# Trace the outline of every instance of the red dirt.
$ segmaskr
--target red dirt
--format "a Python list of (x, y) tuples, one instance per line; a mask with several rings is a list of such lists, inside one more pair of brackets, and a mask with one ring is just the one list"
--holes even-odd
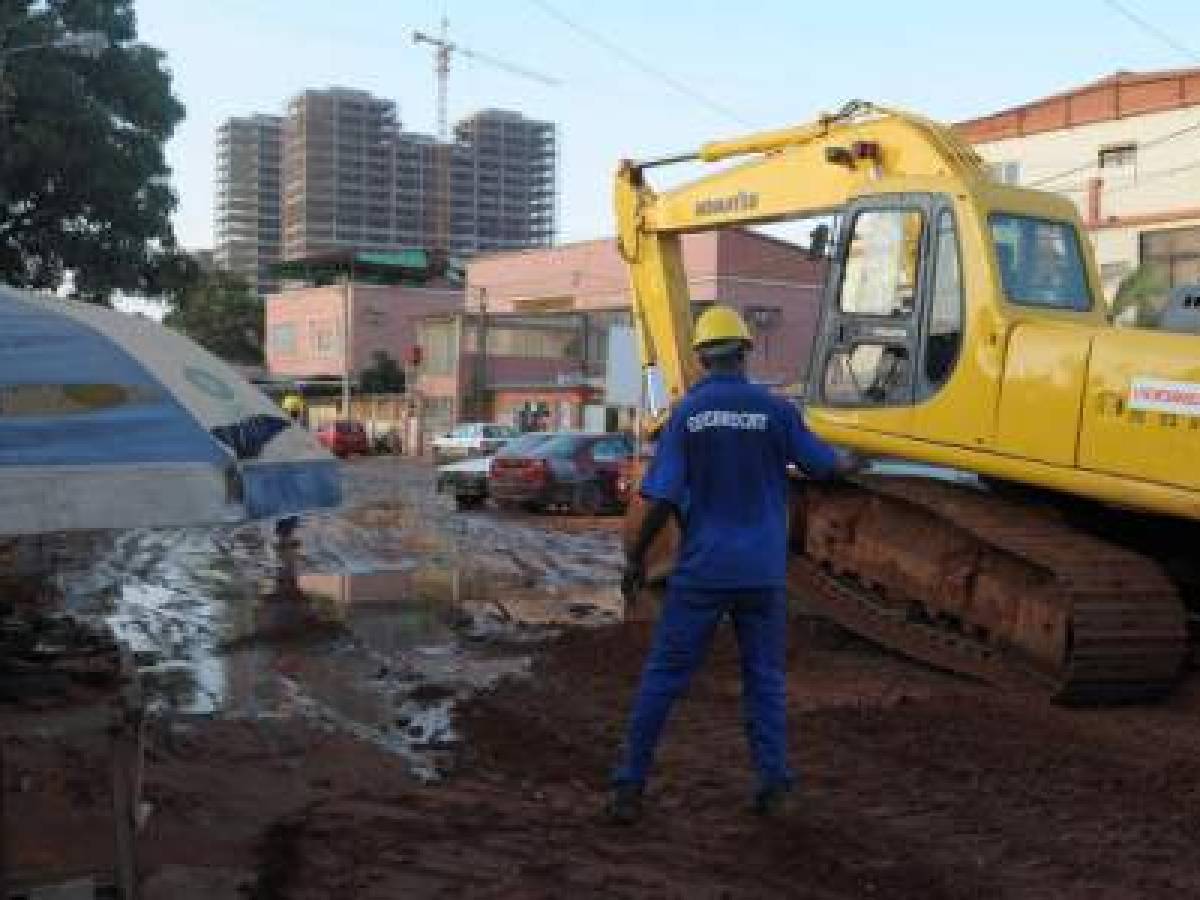
[(1200, 894), (1200, 864), (1194, 851), (1200, 800), (1200, 766), (1194, 758), (1196, 691), (1190, 688), (1162, 708), (1074, 713), (1003, 695), (915, 667), (836, 636), (823, 627), (798, 625), (792, 667), (793, 733), (805, 781), (798, 810), (781, 824), (757, 821), (744, 810), (750, 781), (739, 721), (736, 655), (726, 637), (671, 725), (646, 820), (629, 831), (610, 826), (598, 816), (605, 778), (646, 641), (644, 627), (573, 633), (547, 651), (536, 680), (503, 687), (474, 703), (464, 718), (468, 735), (455, 777), (445, 786), (344, 796), (302, 811), (275, 829), (270, 849), (290, 861), (284, 876), (264, 896), (672, 897), (957, 898), (1000, 897), (1188, 897)]
[[(1193, 678), (1173, 699), (1157, 707), (1086, 711), (1057, 709), (914, 666), (803, 619), (795, 626), (791, 673), (794, 753), (804, 779), (795, 813), (779, 823), (762, 823), (745, 810), (751, 779), (741, 731), (736, 653), (726, 633), (669, 727), (644, 821), (631, 829), (613, 828), (599, 816), (606, 778), (648, 637), (643, 624), (571, 631), (541, 654), (535, 679), (509, 682), (470, 704), (459, 719), (465, 735), (446, 782), (422, 787), (406, 776), (399, 760), (361, 742), (288, 723), (208, 722), (173, 737), (164, 727), (152, 732), (147, 794), (156, 807), (143, 841), (149, 897), (236, 896), (239, 881), (254, 898), (547, 897), (1077, 898), (1200, 897), (1200, 760), (1200, 692)], [(37, 784), (11, 799), (9, 829), (26, 855), (66, 844), (78, 855), (97, 852), (96, 843), (68, 837), (91, 822), (79, 812), (103, 800), (64, 776), (56, 804), (41, 802)], [(64, 766), (80, 751), (60, 748)]]
[(792, 660), (793, 739), (805, 779), (797, 810), (782, 823), (759, 822), (744, 810), (750, 782), (739, 719), (736, 653), (726, 635), (670, 725), (645, 820), (632, 829), (613, 828), (598, 816), (607, 773), (648, 636), (643, 625), (573, 632), (545, 651), (535, 679), (509, 683), (474, 702), (462, 717), (465, 741), (450, 780), (435, 786), (414, 785), (389, 756), (341, 738), (228, 724), (206, 725), (172, 751), (158, 749), (150, 770), (151, 796), (160, 806), (146, 844), (148, 863), (254, 869), (252, 897), (265, 898), (440, 896), (519, 898), (685, 896), (689, 898), (983, 898), (1183, 898), (1200, 894), (1200, 765), (1195, 754), (1200, 696), (1192, 683), (1161, 707), (1084, 712), (1051, 708), (917, 668), (814, 624), (799, 623)]

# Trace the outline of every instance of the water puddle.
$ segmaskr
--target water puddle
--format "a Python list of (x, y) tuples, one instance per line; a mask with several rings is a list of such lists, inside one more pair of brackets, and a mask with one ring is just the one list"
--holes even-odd
[(266, 528), (137, 532), (124, 535), (86, 565), (62, 565), (57, 578), (71, 610), (106, 617), (136, 653), (155, 712), (165, 717), (223, 716), (265, 718), (296, 716), (370, 740), (407, 757), (418, 775), (436, 777), (440, 752), (454, 740), (454, 703), (502, 677), (528, 672), (531, 647), (565, 625), (595, 625), (615, 621), (620, 610), (615, 578), (616, 547), (612, 537), (558, 535), (483, 521), (420, 522), (383, 506), (307, 523), (294, 546), (278, 547)]

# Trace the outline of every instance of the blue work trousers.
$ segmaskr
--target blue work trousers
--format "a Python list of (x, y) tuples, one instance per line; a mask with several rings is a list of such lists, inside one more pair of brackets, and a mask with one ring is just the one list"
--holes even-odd
[[(746, 734), (762, 788), (792, 784), (792, 774), (787, 761), (786, 722), (786, 679), (787, 601), (784, 589), (706, 591), (669, 587), (640, 683), (629, 724), (622, 759), (613, 776), (614, 783), (645, 784), (659, 738), (674, 701), (685, 690), (694, 672), (704, 660), (716, 627), (727, 614), (732, 618), (740, 652)], [(713, 759), (722, 759), (720, 748), (713, 748)]]

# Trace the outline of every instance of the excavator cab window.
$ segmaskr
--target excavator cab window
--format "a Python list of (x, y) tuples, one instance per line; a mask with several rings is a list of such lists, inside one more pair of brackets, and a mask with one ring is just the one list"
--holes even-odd
[(913, 314), (918, 281), (919, 247), (923, 216), (919, 210), (889, 209), (885, 210), (864, 210), (855, 217), (846, 252), (840, 302), (842, 313), (905, 318)]
[(947, 381), (958, 358), (962, 342), (965, 307), (962, 283), (960, 253), (954, 218), (950, 209), (944, 207), (937, 216), (933, 247), (933, 272), (925, 342), (924, 371), (927, 392), (931, 393)]
[(993, 213), (989, 220), (1004, 292), (1010, 302), (1021, 305), (1072, 311), (1089, 311), (1092, 305), (1075, 228), (1070, 223), (1004, 213)]
[(819, 381), (823, 402), (841, 406), (907, 405), (913, 401), (915, 338), (919, 326), (917, 312), (920, 298), (927, 213), (923, 208), (899, 204), (894, 206), (848, 209), (844, 222), (839, 258), (830, 282), (836, 288), (825, 318), (824, 330), (827, 349)]
[(933, 395), (949, 380), (961, 355), (965, 324), (965, 297), (959, 240), (951, 198), (944, 195), (913, 193), (858, 201), (846, 207), (837, 255), (831, 269), (811, 381), (816, 401), (832, 406), (869, 407), (912, 405)]

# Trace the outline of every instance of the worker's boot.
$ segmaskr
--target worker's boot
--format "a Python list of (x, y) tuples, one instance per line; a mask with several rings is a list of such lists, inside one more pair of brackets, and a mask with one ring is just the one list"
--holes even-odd
[(765, 818), (776, 819), (788, 816), (792, 808), (792, 789), (790, 785), (784, 784), (774, 784), (762, 788), (756, 792), (752, 805), (754, 813)]
[(643, 804), (643, 791), (642, 786), (628, 782), (622, 782), (615, 785), (610, 795), (609, 801), (606, 807), (606, 814), (609, 820), (616, 824), (625, 825), (630, 825), (636, 822), (641, 816)]

